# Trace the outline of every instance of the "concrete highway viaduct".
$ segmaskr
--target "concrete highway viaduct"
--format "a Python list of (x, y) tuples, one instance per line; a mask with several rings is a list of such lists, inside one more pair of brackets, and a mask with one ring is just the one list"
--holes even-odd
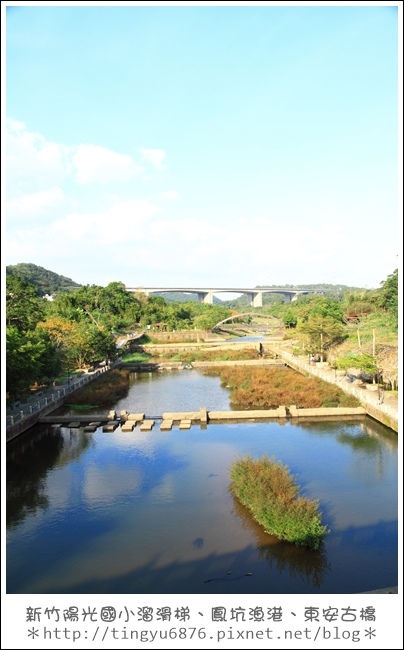
[(222, 287), (216, 288), (195, 288), (173, 287), (169, 288), (153, 287), (126, 287), (127, 291), (134, 293), (143, 293), (148, 296), (152, 294), (173, 293), (197, 294), (199, 301), (208, 304), (213, 304), (213, 298), (215, 294), (228, 293), (243, 294), (247, 296), (248, 305), (254, 307), (263, 307), (263, 293), (279, 294), (283, 295), (285, 302), (296, 301), (299, 295), (305, 295), (311, 293), (323, 293), (322, 291), (307, 289), (268, 288), (255, 288), (251, 289), (239, 288), (226, 288)]

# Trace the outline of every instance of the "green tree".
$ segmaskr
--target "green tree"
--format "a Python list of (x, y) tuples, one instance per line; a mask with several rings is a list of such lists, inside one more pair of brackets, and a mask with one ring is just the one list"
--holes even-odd
[(308, 303), (307, 318), (314, 317), (320, 317), (334, 320), (334, 321), (342, 323), (344, 322), (344, 316), (342, 307), (340, 303), (329, 298), (321, 297), (315, 297)]
[(37, 323), (44, 319), (44, 309), (43, 300), (38, 298), (35, 287), (16, 276), (9, 275), (6, 279), (6, 321), (7, 325), (16, 327), (21, 331), (26, 331), (35, 329)]
[(300, 323), (298, 327), (299, 331), (308, 337), (310, 352), (320, 354), (322, 362), (324, 359), (324, 353), (327, 348), (341, 338), (344, 330), (343, 325), (332, 318), (315, 315), (308, 318), (306, 322)]
[(382, 283), (382, 287), (378, 294), (378, 303), (381, 308), (392, 313), (397, 319), (398, 315), (398, 268), (393, 273), (388, 276), (386, 280)]
[(290, 309), (288, 309), (284, 314), (282, 318), (284, 326), (288, 328), (295, 328), (297, 324), (298, 320), (296, 314)]
[(43, 330), (38, 329), (22, 332), (15, 327), (6, 327), (6, 386), (10, 398), (14, 398), (30, 388), (34, 382), (41, 383), (60, 372), (60, 360), (55, 347), (52, 343), (47, 333)]
[(77, 367), (83, 367), (91, 364), (95, 361), (110, 357), (115, 357), (116, 349), (115, 341), (112, 335), (106, 331), (88, 323), (78, 323), (74, 329), (66, 346), (65, 352), (68, 358), (72, 360)]
[(351, 368), (357, 368), (363, 371), (368, 373), (373, 374), (377, 372), (377, 364), (376, 360), (374, 356), (369, 354), (361, 354), (359, 355), (348, 355), (341, 357), (337, 358), (335, 364), (337, 368), (344, 370)]

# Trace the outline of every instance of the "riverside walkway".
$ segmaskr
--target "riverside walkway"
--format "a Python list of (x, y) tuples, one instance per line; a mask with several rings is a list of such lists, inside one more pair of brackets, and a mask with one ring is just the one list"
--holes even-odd
[(265, 349), (276, 354), (284, 360), (286, 364), (300, 372), (310, 374), (319, 378), (329, 383), (335, 384), (343, 391), (356, 397), (361, 403), (365, 409), (367, 414), (381, 422), (398, 433), (398, 400), (395, 394), (390, 396), (388, 391), (385, 391), (377, 385), (349, 383), (345, 372), (336, 370), (332, 368), (326, 363), (323, 364), (311, 363), (286, 351), (282, 348), (274, 345), (270, 346), (265, 345)]
[(44, 391), (40, 391), (33, 396), (23, 401), (14, 403), (11, 407), (7, 408), (6, 415), (6, 437), (7, 441), (11, 440), (31, 427), (38, 422), (41, 415), (46, 415), (51, 412), (62, 406), (67, 396), (71, 393), (81, 388), (89, 382), (99, 377), (102, 373), (106, 372), (114, 367), (119, 366), (119, 362), (115, 362), (80, 374), (72, 377), (61, 385), (57, 386), (51, 387)]

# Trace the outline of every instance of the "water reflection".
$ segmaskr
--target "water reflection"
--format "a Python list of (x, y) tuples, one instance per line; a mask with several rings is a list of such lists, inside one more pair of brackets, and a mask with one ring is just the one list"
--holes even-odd
[(7, 447), (7, 486), (6, 509), (6, 521), (7, 527), (14, 527), (27, 516), (34, 514), (39, 509), (46, 509), (49, 504), (46, 482), (47, 476), (57, 462), (64, 445), (63, 437), (59, 431), (51, 433), (47, 430), (39, 430), (30, 437), (18, 441)]
[[(220, 423), (183, 431), (175, 425), (171, 432), (161, 432), (157, 424), (151, 432), (123, 432), (119, 426), (113, 433), (103, 432), (101, 427), (91, 434), (79, 429), (36, 428), (7, 446), (7, 576), (9, 593), (352, 593), (397, 584), (397, 435), (367, 417), (359, 421)], [(244, 508), (229, 495), (229, 467), (237, 456), (248, 454), (259, 457), (265, 453), (287, 463), (306, 496), (319, 500), (324, 523), (332, 529), (319, 552), (297, 547), (267, 535)], [(173, 410), (193, 410), (205, 405), (214, 411), (228, 408), (228, 390), (220, 388), (220, 380), (192, 371), (165, 375), (155, 374), (134, 381), (126, 398), (113, 407), (138, 412)]]
[(268, 534), (260, 524), (254, 520), (250, 512), (230, 491), (233, 503), (233, 512), (241, 521), (243, 528), (249, 531), (255, 539), (260, 558), (265, 560), (278, 574), (288, 573), (289, 577), (293, 579), (297, 578), (301, 579), (310, 586), (320, 589), (326, 574), (332, 569), (327, 559), (327, 554), (323, 545), (316, 551), (279, 540), (277, 537)]

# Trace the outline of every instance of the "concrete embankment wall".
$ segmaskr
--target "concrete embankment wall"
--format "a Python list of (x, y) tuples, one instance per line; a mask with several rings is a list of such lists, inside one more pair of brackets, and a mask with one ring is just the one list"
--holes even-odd
[(363, 407), (331, 407), (309, 408), (297, 408), (293, 405), (288, 407), (289, 416), (294, 417), (328, 417), (353, 416), (358, 415), (362, 416), (366, 415), (366, 409)]
[[(337, 385), (343, 391), (356, 397), (361, 403), (366, 413), (386, 426), (398, 432), (398, 418), (397, 409), (386, 404), (379, 404), (375, 403), (375, 395), (366, 389), (347, 383), (344, 379), (346, 378), (339, 375), (332, 371), (317, 367), (313, 364), (309, 364), (303, 361), (291, 354), (280, 349), (272, 350), (280, 355), (287, 365), (296, 370), (305, 374), (309, 374), (317, 377), (329, 383)], [(338, 407), (338, 412), (341, 413), (342, 409)]]
[(10, 426), (6, 429), (6, 440), (7, 442), (15, 438), (25, 431), (37, 424), (39, 420), (40, 416), (45, 416), (54, 411), (58, 408), (64, 404), (66, 398), (63, 397), (53, 401), (49, 406), (42, 407), (41, 411), (32, 414), (24, 417), (14, 424)]

